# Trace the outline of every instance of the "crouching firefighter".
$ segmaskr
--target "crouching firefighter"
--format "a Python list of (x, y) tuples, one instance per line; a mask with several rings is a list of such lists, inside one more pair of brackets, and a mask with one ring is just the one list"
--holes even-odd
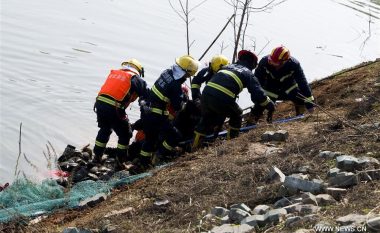
[(100, 162), (105, 149), (110, 137), (112, 130), (117, 134), (118, 138), (117, 150), (118, 150), (117, 156), (122, 160), (127, 156), (129, 141), (132, 136), (132, 132), (130, 124), (125, 111), (129, 104), (136, 100), (138, 97), (142, 99), (146, 98), (148, 91), (146, 83), (142, 78), (144, 75), (144, 70), (140, 62), (134, 58), (121, 64), (121, 69), (115, 70), (111, 70), (106, 80), (98, 94), (94, 107), (95, 113), (96, 111), (99, 130), (96, 139), (94, 149), (94, 162)]
[(253, 52), (246, 50), (241, 50), (238, 54), (238, 60), (236, 63), (222, 67), (211, 79), (204, 88), (201, 98), (201, 108), (202, 116), (200, 121), (195, 130), (195, 135), (192, 147), (192, 150), (196, 150), (205, 136), (211, 133), (221, 117), (229, 117), (229, 127), (227, 137), (228, 139), (233, 138), (238, 136), (242, 121), (242, 110), (236, 102), (237, 95), (246, 87), (251, 95), (251, 100), (256, 104), (258, 104), (271, 111), (274, 109), (274, 104), (265, 94), (257, 80), (251, 71), (257, 66), (257, 57)]
[(174, 111), (178, 111), (182, 108), (183, 92), (181, 88), (186, 79), (194, 75), (198, 69), (198, 62), (193, 57), (186, 55), (176, 59), (175, 63), (171, 68), (164, 70), (151, 88), (146, 105), (141, 108), (142, 111), (141, 116), (143, 123), (143, 129), (145, 136), (145, 140), (143, 143), (139, 158), (134, 160), (133, 163), (137, 172), (143, 171), (152, 166), (152, 159), (160, 141), (162, 141), (162, 146), (168, 150), (174, 150), (173, 138), (166, 137), (162, 140), (159, 140), (159, 136), (165, 134), (167, 129), (172, 129), (171, 123), (168, 117), (168, 105), (170, 104)]
[[(296, 116), (304, 113), (306, 109), (311, 113), (314, 111), (314, 98), (310, 87), (306, 79), (302, 68), (298, 60), (291, 56), (289, 51), (285, 46), (280, 46), (273, 49), (270, 55), (264, 56), (260, 61), (255, 71), (255, 75), (260, 83), (265, 92), (274, 102), (277, 100), (288, 100), (292, 101), (295, 107)], [(259, 106), (255, 106), (251, 112), (251, 117), (255, 117), (254, 121), (257, 121), (261, 117), (263, 109)], [(267, 120), (271, 121), (270, 116)]]

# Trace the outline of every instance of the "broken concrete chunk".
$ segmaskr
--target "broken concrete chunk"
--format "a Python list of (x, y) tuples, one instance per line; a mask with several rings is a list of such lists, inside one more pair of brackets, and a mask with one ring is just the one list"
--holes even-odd
[(338, 173), (335, 177), (330, 177), (329, 180), (329, 185), (335, 187), (350, 187), (355, 185), (358, 184), (358, 176), (355, 174), (351, 172), (340, 172), (342, 173)]
[(368, 220), (366, 225), (370, 231), (371, 232), (380, 232), (380, 216), (378, 217), (372, 218)]
[(243, 203), (239, 204), (234, 204), (230, 206), (230, 209), (235, 208), (237, 208), (243, 210), (247, 212), (250, 212), (251, 210), (248, 206)]
[(337, 200), (340, 200), (344, 194), (345, 195), (347, 193), (347, 189), (340, 188), (328, 187), (326, 190), (327, 194), (329, 194)]
[(320, 207), (314, 205), (308, 204), (306, 205), (298, 205), (294, 208), (296, 208), (296, 212), (297, 212), (302, 216), (306, 215), (313, 214), (317, 213), (320, 209)]
[(231, 221), (234, 222), (239, 222), (248, 216), (250, 216), (250, 213), (241, 209), (237, 208), (231, 208), (229, 213), (228, 215)]
[(333, 198), (334, 197), (328, 194), (320, 194), (316, 196), (316, 199), (319, 206), (324, 206), (336, 204), (337, 201)]
[(78, 207), (87, 207), (85, 206), (93, 207), (97, 204), (107, 199), (107, 194), (105, 193), (99, 193), (89, 198), (87, 198), (79, 202)]
[(326, 186), (322, 183), (311, 181), (305, 180), (298, 178), (290, 176), (287, 176), (285, 179), (284, 185), (286, 188), (295, 189), (307, 192), (316, 193), (322, 193), (325, 187)]
[(256, 215), (262, 215), (267, 213), (271, 208), (270, 206), (266, 205), (260, 205), (256, 206), (253, 210), (252, 213)]
[(367, 220), (367, 216), (366, 215), (350, 214), (345, 216), (337, 218), (336, 221), (339, 225), (344, 226), (348, 225), (355, 224), (359, 225), (363, 223)]
[(349, 172), (356, 171), (354, 170), (358, 167), (359, 161), (356, 157), (348, 155), (341, 155), (343, 156), (338, 156), (336, 159), (336, 164), (337, 168), (341, 169), (341, 170)]

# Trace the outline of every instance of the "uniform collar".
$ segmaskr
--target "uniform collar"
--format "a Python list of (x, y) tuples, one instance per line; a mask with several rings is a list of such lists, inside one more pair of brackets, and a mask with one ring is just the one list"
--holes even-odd
[(172, 67), (173, 75), (174, 79), (177, 80), (178, 80), (182, 78), (186, 75), (186, 72), (179, 66), (175, 64)]

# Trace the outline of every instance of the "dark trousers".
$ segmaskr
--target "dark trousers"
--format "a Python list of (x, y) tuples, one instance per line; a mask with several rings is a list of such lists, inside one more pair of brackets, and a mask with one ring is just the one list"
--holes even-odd
[(131, 128), (127, 117), (126, 116), (125, 110), (118, 108), (107, 103), (102, 102), (98, 100), (95, 104), (96, 111), (99, 130), (96, 139), (94, 150), (94, 154), (99, 157), (103, 155), (105, 149), (110, 137), (112, 130), (117, 134), (118, 138), (118, 148), (120, 152), (119, 154), (121, 155), (125, 154), (126, 157), (130, 138), (132, 136), (131, 132)]
[(219, 125), (223, 123), (225, 118), (229, 118), (229, 126), (233, 135), (230, 137), (235, 137), (238, 133), (241, 126), (242, 118), (242, 110), (237, 103), (233, 101), (229, 102), (221, 101), (217, 96), (209, 95), (206, 93), (202, 94), (201, 103), (202, 103), (201, 108), (202, 116), (200, 122), (197, 126), (195, 130), (196, 132), (204, 135), (208, 135), (214, 132), (214, 128)]

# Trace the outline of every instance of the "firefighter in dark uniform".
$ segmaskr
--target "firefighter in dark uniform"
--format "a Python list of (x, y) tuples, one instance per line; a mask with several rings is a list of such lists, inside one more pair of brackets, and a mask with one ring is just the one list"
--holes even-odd
[(201, 103), (200, 102), (201, 97), (201, 93), (200, 89), (203, 83), (207, 83), (211, 78), (214, 74), (218, 72), (220, 68), (224, 66), (229, 64), (229, 60), (223, 55), (215, 55), (211, 60), (208, 66), (199, 71), (192, 81), (191, 85), (192, 101)]
[[(277, 100), (291, 100), (295, 106), (296, 116), (304, 113), (306, 108), (309, 112), (313, 112), (314, 106), (313, 102), (314, 100), (312, 93), (301, 66), (298, 60), (291, 56), (289, 51), (285, 46), (280, 46), (273, 49), (270, 55), (263, 57), (260, 61), (257, 68), (255, 70), (255, 74), (265, 92), (274, 102)], [(258, 120), (262, 114), (263, 109), (256, 105), (251, 112), (254, 117)]]
[(242, 120), (242, 110), (236, 102), (237, 95), (246, 87), (251, 95), (251, 99), (255, 104), (260, 105), (271, 111), (274, 109), (274, 104), (265, 94), (259, 83), (252, 72), (252, 70), (257, 66), (257, 57), (253, 52), (246, 50), (241, 50), (238, 54), (238, 60), (236, 63), (222, 67), (210, 80), (204, 89), (201, 97), (202, 117), (195, 131), (195, 135), (192, 150), (197, 149), (203, 137), (211, 133), (213, 128), (218, 123), (214, 121), (221, 116), (230, 118), (227, 138), (233, 138), (238, 136)]
[[(169, 103), (175, 112), (181, 110), (183, 103), (183, 92), (181, 86), (186, 80), (188, 78), (194, 75), (198, 69), (198, 62), (193, 57), (186, 55), (176, 59), (176, 63), (170, 68), (162, 72), (160, 76), (156, 81), (150, 91), (148, 100), (145, 106), (142, 106), (142, 113), (143, 129), (145, 136), (145, 140), (143, 143), (139, 158), (133, 161), (133, 163), (138, 170), (142, 171), (152, 166), (152, 159), (158, 145), (160, 135), (167, 129), (172, 129), (171, 123), (168, 118), (169, 113), (168, 110)], [(169, 150), (174, 150), (173, 146), (176, 142), (172, 142), (173, 138), (168, 138), (162, 141), (162, 146)]]
[(130, 138), (132, 137), (132, 132), (128, 118), (125, 111), (129, 104), (136, 100), (138, 98), (143, 99), (147, 97), (148, 91), (146, 83), (142, 78), (144, 75), (144, 70), (140, 62), (136, 58), (122, 63), (122, 68), (118, 70), (111, 70), (109, 75), (98, 94), (94, 107), (96, 113), (99, 130), (96, 139), (94, 149), (94, 162), (100, 162), (113, 129), (118, 137), (117, 151), (118, 150), (117, 156), (122, 160), (126, 158)]

